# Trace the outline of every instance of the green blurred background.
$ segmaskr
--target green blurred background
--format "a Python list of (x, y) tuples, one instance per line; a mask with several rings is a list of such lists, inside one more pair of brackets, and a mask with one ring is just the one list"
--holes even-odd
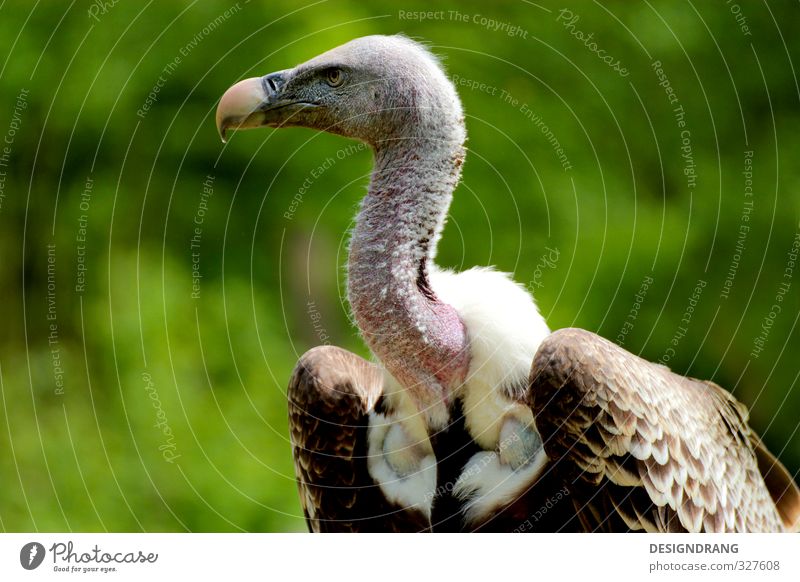
[[(401, 32), (427, 41), (457, 79), (467, 115), (470, 150), (437, 261), (451, 268), (493, 264), (530, 286), (551, 327), (580, 326), (624, 343), (626, 348), (683, 373), (719, 382), (751, 408), (751, 423), (795, 475), (800, 467), (799, 370), (800, 269), (789, 264), (800, 218), (800, 91), (796, 74), (800, 40), (800, 10), (795, 3), (728, 2), (474, 3), (325, 1), (308, 4), (281, 1), (4, 3), (0, 7), (0, 212), (0, 478), (0, 526), (3, 530), (302, 531), (287, 433), (285, 387), (297, 355), (327, 340), (365, 355), (343, 295), (347, 233), (370, 171), (371, 153), (342, 138), (301, 130), (240, 132), (224, 147), (215, 132), (213, 113), (223, 91), (236, 81), (294, 65), (357, 36)], [(752, 151), (752, 197), (745, 196), (746, 151)], [(653, 62), (659, 61), (677, 100), (671, 104)], [(682, 156), (682, 130), (691, 148), (691, 162)], [(423, 22), (409, 12), (443, 11)], [(683, 106), (685, 127), (679, 127), (674, 108)], [(607, 54), (627, 76), (600, 59)], [(781, 312), (769, 316), (779, 294)]]

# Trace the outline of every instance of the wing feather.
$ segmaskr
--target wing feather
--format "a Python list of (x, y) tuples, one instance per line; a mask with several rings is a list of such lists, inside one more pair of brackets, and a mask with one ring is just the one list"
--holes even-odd
[(797, 487), (781, 464), (765, 450), (747, 424), (748, 410), (727, 392), (715, 384), (682, 377), (657, 364), (649, 363), (591, 332), (567, 328), (551, 334), (540, 347), (533, 363), (528, 399), (547, 454), (574, 494), (584, 529), (613, 529), (612, 524), (623, 523), (631, 530), (660, 531), (783, 531), (797, 528), (800, 521), (800, 500)]
[(333, 346), (320, 346), (309, 351), (299, 359), (288, 388), (289, 416), (294, 460), (300, 498), (310, 532), (370, 531), (420, 531), (428, 528), (429, 524), (422, 514), (416, 510), (399, 508), (387, 500), (369, 473), (367, 465), (367, 436), (368, 416), (382, 395), (382, 376), (376, 366), (349, 352)]

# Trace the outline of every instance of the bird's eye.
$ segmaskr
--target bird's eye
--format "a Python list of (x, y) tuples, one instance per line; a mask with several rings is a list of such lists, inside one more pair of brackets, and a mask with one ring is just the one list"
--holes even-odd
[(326, 71), (326, 82), (332, 87), (337, 87), (342, 84), (344, 79), (344, 75), (341, 69), (335, 68), (331, 68)]

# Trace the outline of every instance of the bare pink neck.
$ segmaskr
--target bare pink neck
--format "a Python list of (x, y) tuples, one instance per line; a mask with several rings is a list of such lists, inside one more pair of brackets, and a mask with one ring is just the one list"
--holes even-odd
[(413, 138), (404, 141), (386, 142), (375, 147), (375, 165), (368, 194), (362, 203), (351, 243), (348, 272), (348, 294), (356, 321), (368, 345), (390, 373), (403, 385), (422, 410), (443, 401), (447, 405), (450, 391), (463, 381), (469, 366), (469, 358), (466, 330), (454, 308), (438, 299), (428, 280), (428, 272), (460, 172), (464, 151), (460, 140), (451, 143)]

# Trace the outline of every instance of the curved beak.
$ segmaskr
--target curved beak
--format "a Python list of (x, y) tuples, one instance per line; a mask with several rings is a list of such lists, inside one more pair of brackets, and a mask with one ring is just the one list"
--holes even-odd
[(259, 126), (258, 113), (267, 100), (267, 95), (263, 87), (262, 78), (249, 78), (235, 84), (224, 93), (218, 105), (216, 113), (216, 125), (220, 136), (223, 142), (227, 141), (226, 131), (230, 128), (236, 129)]
[(222, 141), (227, 142), (227, 129), (244, 129), (258, 127), (279, 122), (278, 116), (268, 113), (295, 103), (291, 100), (284, 99), (283, 91), (288, 71), (280, 71), (262, 77), (246, 79), (235, 84), (226, 91), (220, 100), (216, 113), (216, 125)]

